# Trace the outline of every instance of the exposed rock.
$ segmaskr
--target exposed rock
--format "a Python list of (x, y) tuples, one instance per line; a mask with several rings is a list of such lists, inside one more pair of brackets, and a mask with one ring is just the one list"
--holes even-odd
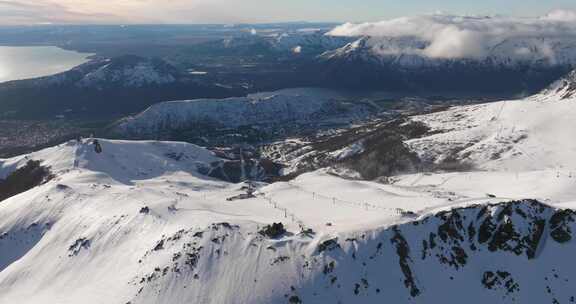
[(391, 240), (392, 244), (396, 246), (396, 252), (399, 258), (400, 267), (404, 275), (404, 284), (409, 290), (412, 297), (418, 296), (421, 292), (416, 283), (415, 279), (414, 274), (410, 266), (411, 262), (410, 253), (410, 249), (408, 243), (399, 230), (396, 226), (394, 229), (394, 235)]
[(263, 229), (259, 231), (259, 234), (273, 239), (282, 237), (286, 232), (286, 231), (283, 224), (281, 223), (273, 223), (272, 225), (268, 225), (263, 228)]
[(340, 246), (338, 243), (338, 238), (333, 238), (335, 239), (330, 239), (323, 242), (318, 245), (318, 253), (321, 253), (325, 251), (331, 251), (340, 248)]
[(554, 213), (550, 220), (550, 234), (552, 238), (556, 241), (560, 243), (566, 243), (572, 239), (570, 224), (574, 222), (576, 213), (572, 210), (565, 209), (567, 210), (559, 210)]
[(506, 294), (510, 294), (519, 291), (519, 286), (514, 280), (509, 272), (503, 271), (495, 271), (497, 272), (490, 271), (486, 271), (483, 276), (482, 280), (482, 284), (488, 289), (494, 290), (495, 289), (501, 289), (505, 290)]
[(79, 238), (68, 248), (69, 254), (70, 257), (78, 255), (82, 249), (89, 249), (91, 242), (89, 239), (83, 238)]

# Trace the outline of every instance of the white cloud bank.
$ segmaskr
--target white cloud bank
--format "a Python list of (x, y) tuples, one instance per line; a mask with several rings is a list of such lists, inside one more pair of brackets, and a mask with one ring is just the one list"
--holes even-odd
[(545, 16), (540, 19), (551, 21), (568, 22), (576, 22), (576, 11), (570, 10), (554, 10)]
[(333, 29), (329, 34), (336, 36), (368, 36), (376, 40), (384, 38), (415, 37), (425, 42), (423, 48), (405, 48), (396, 51), (412, 54), (416, 54), (431, 58), (483, 58), (489, 55), (492, 50), (504, 41), (518, 39), (531, 40), (531, 45), (520, 46), (508, 51), (516, 56), (526, 56), (531, 52), (546, 56), (550, 61), (554, 61), (556, 55), (549, 41), (570, 40), (576, 43), (576, 11), (562, 10), (556, 10), (544, 16), (535, 18), (487, 17), (456, 16), (446, 15), (426, 15), (398, 18), (379, 22), (354, 24), (350, 23), (344, 24)]

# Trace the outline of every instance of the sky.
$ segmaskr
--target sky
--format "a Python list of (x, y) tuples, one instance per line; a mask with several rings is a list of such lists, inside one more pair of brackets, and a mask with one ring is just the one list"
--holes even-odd
[(0, 0), (0, 25), (25, 24), (81, 24), (106, 23), (110, 24), (147, 23), (162, 23), (166, 24), (185, 23), (252, 23), (298, 21), (367, 22), (412, 15), (439, 12), (464, 15), (487, 15), (538, 16), (543, 15), (554, 9), (569, 9), (576, 10), (576, 0), (491, 0), (473, 1), (451, 0), (279, 0)]

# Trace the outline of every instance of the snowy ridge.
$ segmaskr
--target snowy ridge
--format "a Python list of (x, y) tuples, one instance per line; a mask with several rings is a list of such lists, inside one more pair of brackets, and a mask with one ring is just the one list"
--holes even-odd
[(342, 111), (342, 107), (338, 103), (340, 96), (332, 91), (319, 89), (288, 89), (275, 92), (252, 94), (244, 97), (221, 99), (201, 99), (197, 100), (164, 102), (152, 106), (136, 116), (127, 118), (121, 121), (116, 128), (119, 133), (140, 136), (157, 134), (163, 131), (189, 129), (199, 125), (208, 125), (218, 127), (234, 128), (251, 125), (277, 125), (293, 123), (298, 124), (304, 124), (317, 121), (322, 118), (346, 116), (352, 117), (367, 115), (370, 110), (363, 106), (358, 106), (353, 113)]
[(448, 66), (458, 64), (471, 64), (485, 66), (505, 66), (512, 67), (520, 65), (538, 66), (565, 65), (571, 66), (576, 64), (576, 45), (572, 39), (540, 37), (516, 38), (507, 39), (489, 48), (484, 56), (476, 58), (434, 58), (423, 54), (423, 50), (429, 46), (429, 42), (415, 37), (359, 37), (357, 40), (337, 49), (325, 52), (319, 58), (324, 61), (360, 61), (383, 65), (393, 65), (408, 68)]
[(109, 83), (120, 84), (125, 87), (143, 87), (153, 85), (161, 85), (176, 82), (177, 80), (176, 76), (172, 73), (160, 70), (154, 61), (140, 61), (142, 62), (137, 62), (133, 65), (129, 65), (121, 69), (115, 68), (110, 64), (108, 64), (86, 75), (83, 79), (79, 81), (77, 85), (81, 87), (98, 87), (109, 84)]
[[(286, 303), (339, 301), (369, 303), (390, 299), (400, 302), (449, 300), (460, 301), (472, 294), (480, 301), (498, 301), (566, 299), (570, 297), (571, 272), (564, 263), (570, 254), (574, 215), (532, 201), (476, 206), (477, 203), (497, 203), (504, 198), (482, 198), (475, 183), (490, 179), (479, 178), (464, 183), (474, 198), (451, 200), (449, 206), (442, 191), (402, 185), (412, 182), (412, 176), (402, 177), (397, 186), (341, 179), (321, 171), (304, 175), (289, 183), (279, 183), (261, 188), (257, 197), (231, 202), (224, 199), (242, 192), (240, 186), (206, 178), (197, 173), (196, 164), (214, 161), (211, 153), (192, 145), (177, 143), (102, 141), (103, 153), (97, 154), (91, 145), (70, 143), (29, 155), (29, 159), (42, 158), (57, 174), (57, 179), (1, 203), (0, 246), (0, 300), (21, 303), (55, 302), (71, 303), (80, 299), (86, 303), (126, 302), (140, 303)], [(284, 222), (288, 232), (274, 240), (259, 233), (263, 226), (272, 222)], [(12, 168), (27, 158), (22, 157), (2, 161), (2, 168)], [(457, 286), (467, 289), (467, 293), (448, 293)], [(516, 233), (505, 236), (501, 234), (511, 226)], [(553, 295), (540, 290), (546, 285), (553, 289)], [(526, 271), (541, 273), (537, 278), (526, 275)], [(299, 226), (312, 229), (302, 235)], [(464, 209), (445, 212), (455, 206)]]
[[(54, 180), (0, 203), (0, 301), (24, 303), (55, 302), (120, 303), (320, 303), (337, 301), (371, 303), (389, 300), (399, 304), (414, 301), (465, 300), (475, 302), (568, 299), (571, 295), (572, 271), (565, 262), (572, 251), (573, 214), (532, 201), (497, 204), (531, 195), (552, 199), (549, 203), (563, 205), (576, 195), (568, 177), (564, 189), (550, 183), (530, 193), (534, 180), (545, 179), (544, 172), (526, 174), (516, 188), (499, 189), (501, 197), (487, 198), (484, 191), (497, 175), (480, 172), (463, 179), (443, 176), (399, 176), (391, 185), (343, 179), (324, 171), (305, 174), (292, 181), (262, 186), (254, 196), (232, 202), (226, 199), (244, 192), (241, 185), (211, 179), (199, 173), (199, 166), (219, 160), (210, 152), (190, 144), (163, 142), (100, 141), (104, 152), (98, 154), (88, 142), (81, 144), (72, 142), (25, 156), (0, 161), (1, 172), (5, 175), (29, 159), (40, 159), (57, 175)], [(287, 232), (274, 238), (261, 234), (262, 228), (273, 222), (283, 222)], [(555, 292), (545, 293), (546, 280), (556, 280), (546, 284)], [(466, 293), (449, 292), (455, 288), (465, 288)], [(511, 228), (517, 233), (502, 235)], [(503, 171), (501, 178), (509, 179)], [(446, 212), (459, 207), (465, 209)]]
[[(539, 188), (532, 187), (536, 181), (555, 180), (553, 171), (524, 172), (513, 187), (502, 187), (503, 181), (510, 180), (510, 172), (487, 172), (397, 176), (393, 185), (344, 179), (323, 170), (303, 175), (290, 182), (277, 183), (260, 188), (254, 197), (232, 202), (226, 199), (245, 192), (242, 186), (208, 178), (198, 173), (198, 166), (217, 160), (212, 153), (193, 145), (179, 143), (114, 141), (100, 140), (104, 151), (98, 155), (92, 145), (72, 142), (25, 156), (1, 161), (2, 174), (6, 174), (28, 159), (40, 159), (56, 173), (57, 179), (0, 203), (0, 300), (21, 303), (57, 302), (120, 303), (322, 303), (334, 301), (372, 303), (389, 300), (399, 303), (471, 300), (470, 295), (479, 302), (500, 302), (570, 300), (573, 271), (567, 262), (573, 249), (574, 212), (560, 210), (575, 206), (573, 180), (564, 175), (554, 183), (545, 183)], [(273, 222), (283, 222), (287, 232), (274, 238), (261, 234), (263, 227)], [(542, 198), (555, 208), (522, 197)], [(488, 198), (484, 191), (497, 193), (498, 197)]]
[(36, 87), (51, 87), (72, 86), (81, 88), (102, 89), (125, 88), (138, 88), (163, 85), (175, 83), (181, 81), (183, 76), (177, 69), (162, 60), (128, 55), (109, 59), (96, 59), (81, 65), (65, 72), (50, 76), (30, 80), (32, 85)]
[[(413, 301), (465, 300), (472, 294), (477, 302), (496, 301), (569, 299), (571, 272), (564, 263), (570, 255), (574, 215), (531, 201), (478, 206), (474, 203), (496, 203), (503, 198), (477, 198), (452, 201), (450, 207), (443, 195), (432, 196), (426, 188), (402, 186), (412, 180), (411, 176), (404, 177), (397, 186), (342, 179), (322, 172), (306, 174), (289, 183), (278, 183), (260, 189), (258, 197), (234, 202), (224, 199), (242, 191), (239, 186), (203, 178), (189, 169), (189, 161), (166, 158), (167, 152), (185, 153), (193, 162), (213, 159), (211, 155), (194, 146), (172, 143), (103, 141), (103, 154), (96, 154), (90, 146), (76, 146), (72, 143), (33, 154), (30, 158), (44, 157), (58, 174), (58, 179), (1, 203), (0, 212), (4, 220), (0, 225), (0, 300), (27, 303), (49, 302), (72, 303), (81, 299), (86, 303), (126, 302), (137, 303), (295, 303), (337, 301), (372, 303), (388, 300), (403, 304)], [(272, 240), (259, 233), (263, 226), (272, 222), (285, 222), (288, 233)], [(555, 293), (531, 292), (556, 275), (561, 278), (548, 283)], [(502, 232), (509, 227), (518, 233), (503, 238)], [(455, 285), (466, 289), (467, 293), (453, 293)], [(301, 234), (298, 225), (313, 229)], [(454, 206), (464, 209), (445, 212)], [(80, 155), (75, 167), (73, 155)], [(19, 162), (13, 159), (4, 163)]]
[[(88, 139), (84, 139), (82, 144), (71, 141), (64, 144), (22, 156), (4, 160), (0, 160), (0, 177), (4, 177), (17, 168), (22, 166), (29, 160), (42, 160), (44, 166), (49, 166), (55, 173), (67, 173), (73, 170), (87, 170), (101, 172), (113, 179), (122, 176), (122, 180), (133, 179), (150, 174), (154, 176), (161, 175), (171, 170), (178, 161), (174, 158), (187, 160), (185, 168), (178, 165), (178, 170), (183, 170), (190, 173), (196, 171), (198, 164), (208, 164), (219, 159), (211, 152), (195, 145), (175, 142), (129, 141), (115, 141), (99, 140), (102, 148), (108, 152), (103, 156), (99, 156), (94, 150), (93, 146)], [(139, 151), (138, 155), (130, 155), (131, 151)]]
[(338, 26), (327, 34), (330, 35), (359, 38), (365, 40), (366, 48), (352, 48), (348, 47), (325, 54), (327, 58), (348, 57), (352, 51), (358, 59), (372, 60), (386, 65), (393, 64), (408, 67), (431, 67), (458, 64), (478, 64), (490, 67), (513, 67), (518, 65), (534, 67), (551, 66), (572, 66), (576, 60), (576, 45), (573, 34), (576, 26), (572, 11), (559, 10), (545, 16), (524, 18), (518, 18), (502, 16), (485, 16), (453, 15), (440, 13), (400, 17), (382, 21), (355, 24), (349, 23)]
[(326, 35), (324, 30), (310, 32), (287, 32), (271, 34), (248, 34), (236, 36), (216, 41), (212, 41), (199, 45), (198, 49), (210, 53), (228, 52), (247, 53), (257, 53), (262, 52), (267, 53), (272, 52), (276, 52), (281, 54), (292, 53), (317, 55), (327, 51), (339, 48), (354, 40), (354, 38)]
[(283, 51), (297, 51), (299, 53), (322, 53), (328, 50), (338, 49), (354, 39), (355, 38), (344, 37), (340, 37), (328, 35), (321, 31), (320, 31), (309, 34), (300, 34), (284, 33), (279, 35), (274, 39), (273, 44), (274, 48)]

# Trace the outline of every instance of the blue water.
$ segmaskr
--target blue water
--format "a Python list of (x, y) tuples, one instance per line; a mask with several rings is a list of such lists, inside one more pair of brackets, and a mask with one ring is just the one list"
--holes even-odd
[(29, 47), (16, 47), (0, 46), (0, 82), (38, 77), (50, 75), (68, 70), (71, 68), (88, 61), (88, 57), (92, 55), (69, 51), (56, 47), (51, 46)]

